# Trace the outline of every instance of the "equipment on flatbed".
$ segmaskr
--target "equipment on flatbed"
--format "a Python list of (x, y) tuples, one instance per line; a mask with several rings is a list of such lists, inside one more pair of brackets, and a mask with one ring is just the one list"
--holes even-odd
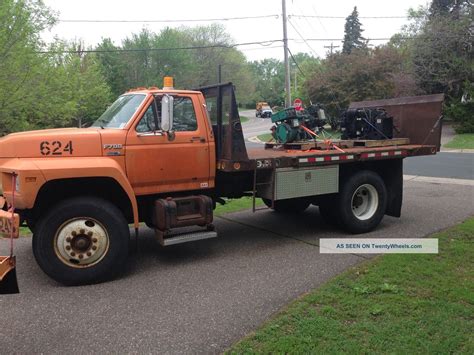
[(374, 140), (393, 139), (393, 118), (387, 114), (385, 110), (378, 108), (350, 108), (343, 113), (340, 122), (340, 129), (342, 133), (341, 138), (344, 139), (363, 139)]
[[(272, 129), (272, 136), (277, 142), (283, 144), (311, 139), (321, 131), (326, 123), (326, 118), (324, 110), (321, 105), (316, 104), (312, 105), (298, 112), (293, 106), (276, 113), (272, 116), (272, 122), (276, 124)], [(315, 132), (314, 136), (307, 131)]]

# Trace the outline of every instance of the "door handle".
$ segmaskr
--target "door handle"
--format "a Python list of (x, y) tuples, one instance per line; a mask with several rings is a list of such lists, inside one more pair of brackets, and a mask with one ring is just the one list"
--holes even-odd
[(197, 142), (204, 143), (206, 142), (205, 138), (201, 137), (193, 137), (189, 140), (192, 142)]

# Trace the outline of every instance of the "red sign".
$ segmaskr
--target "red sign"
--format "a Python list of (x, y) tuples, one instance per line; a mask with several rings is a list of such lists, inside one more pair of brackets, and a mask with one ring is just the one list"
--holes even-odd
[(301, 111), (303, 108), (302, 100), (298, 98), (296, 98), (293, 103), (294, 107), (296, 111)]

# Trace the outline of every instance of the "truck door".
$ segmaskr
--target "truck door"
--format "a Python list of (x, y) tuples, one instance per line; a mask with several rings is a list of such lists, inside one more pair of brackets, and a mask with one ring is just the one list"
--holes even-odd
[(160, 127), (161, 107), (161, 95), (150, 100), (148, 108), (141, 118), (137, 120), (128, 132), (126, 146), (126, 168), (129, 179), (137, 195), (151, 194), (175, 191), (196, 190), (211, 187), (210, 174), (210, 165), (209, 138), (196, 95), (174, 95), (174, 123), (173, 128), (175, 135), (174, 139), (170, 140), (167, 134), (161, 131)]

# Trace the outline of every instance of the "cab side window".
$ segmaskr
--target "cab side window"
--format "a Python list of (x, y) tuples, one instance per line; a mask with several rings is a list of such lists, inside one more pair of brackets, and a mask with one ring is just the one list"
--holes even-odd
[[(175, 96), (174, 101), (173, 130), (178, 132), (183, 131), (197, 131), (197, 120), (192, 100), (190, 97), (183, 97)], [(136, 132), (141, 133), (152, 132), (161, 130), (161, 97), (156, 97), (156, 109), (152, 103), (136, 126)], [(157, 128), (155, 124), (157, 120), (158, 124)], [(155, 115), (158, 118), (155, 120)]]
[(136, 131), (140, 133), (143, 133), (156, 131), (160, 129), (160, 127), (156, 127), (155, 120), (155, 113), (153, 108), (153, 104), (151, 104), (141, 119), (136, 127)]
[(174, 97), (174, 116), (173, 131), (197, 131), (197, 121), (193, 103), (191, 97)]

